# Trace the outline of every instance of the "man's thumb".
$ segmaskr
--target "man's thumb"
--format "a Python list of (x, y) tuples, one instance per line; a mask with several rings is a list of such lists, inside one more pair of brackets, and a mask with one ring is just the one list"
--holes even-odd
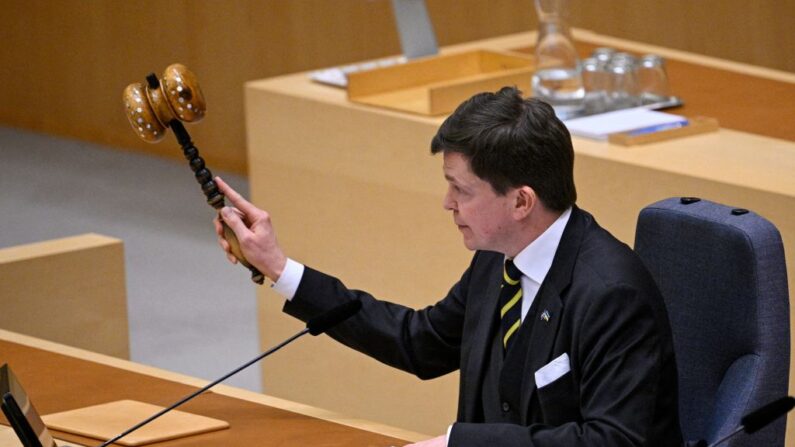
[(228, 207), (223, 207), (220, 213), (223, 220), (234, 232), (237, 236), (243, 231), (249, 231), (245, 224), (240, 217), (232, 208)]

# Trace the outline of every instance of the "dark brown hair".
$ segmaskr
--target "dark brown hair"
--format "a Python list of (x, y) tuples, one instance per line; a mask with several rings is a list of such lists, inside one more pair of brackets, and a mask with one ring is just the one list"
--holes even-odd
[(513, 87), (506, 87), (495, 93), (479, 93), (462, 103), (442, 124), (431, 142), (431, 153), (456, 152), (465, 156), (469, 161), (472, 171), (480, 178), (488, 182), (498, 194), (503, 195), (511, 188), (527, 185), (533, 189), (545, 206), (553, 210), (561, 211), (573, 205), (576, 200), (576, 190), (573, 178), (573, 167), (574, 155), (570, 135), (566, 127), (555, 115), (551, 106), (535, 98), (523, 99), (519, 90)]

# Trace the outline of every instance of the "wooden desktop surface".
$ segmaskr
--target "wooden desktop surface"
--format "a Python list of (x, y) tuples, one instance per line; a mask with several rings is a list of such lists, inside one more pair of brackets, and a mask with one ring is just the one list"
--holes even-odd
[[(123, 399), (131, 399), (163, 406), (167, 406), (204, 385), (202, 381), (52, 343), (6, 331), (0, 331), (0, 364), (8, 363), (24, 387), (40, 414), (48, 414)], [(218, 390), (201, 395), (179, 409), (184, 411), (228, 421), (232, 426), (228, 429), (155, 444), (170, 447), (219, 445), (295, 446), (300, 445), (325, 446), (366, 446), (379, 447), (405, 445), (406, 441), (374, 432), (386, 432), (406, 438), (416, 438), (417, 435), (362, 421), (339, 420), (335, 423), (321, 418), (333, 419), (338, 416), (320, 410), (221, 385)], [(85, 445), (99, 445), (99, 441), (60, 432), (52, 432), (57, 438)]]

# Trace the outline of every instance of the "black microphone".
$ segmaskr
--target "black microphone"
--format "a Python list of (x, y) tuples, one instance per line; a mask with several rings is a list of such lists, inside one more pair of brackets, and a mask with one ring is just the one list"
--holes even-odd
[(745, 427), (745, 431), (750, 434), (754, 433), (788, 412), (795, 406), (795, 397), (790, 396), (786, 396), (770, 403), (762, 407), (747, 415), (741, 419), (741, 424)]
[[(727, 441), (739, 433), (744, 431), (750, 435), (760, 430), (775, 420), (789, 412), (795, 405), (795, 397), (789, 396), (785, 396), (763, 406), (742, 417), (740, 426), (734, 431), (728, 435), (709, 445), (708, 447), (715, 447)], [(704, 441), (696, 446), (707, 445)]]
[(318, 316), (308, 320), (306, 328), (248, 362), (209, 384), (134, 426), (100, 445), (97, 447), (106, 447), (187, 402), (227, 379), (299, 338), (308, 333), (315, 336), (323, 333), (357, 313), (361, 308), (361, 300), (355, 299), (341, 304)]

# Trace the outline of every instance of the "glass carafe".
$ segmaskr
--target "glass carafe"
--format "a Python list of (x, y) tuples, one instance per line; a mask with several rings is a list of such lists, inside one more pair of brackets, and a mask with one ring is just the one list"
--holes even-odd
[(568, 0), (534, 0), (539, 22), (538, 37), (535, 50), (537, 68), (532, 79), (533, 96), (551, 104), (559, 118), (566, 119), (582, 114), (584, 106), (584, 98), (585, 92), (583, 86), (579, 59), (575, 49), (566, 18)]

